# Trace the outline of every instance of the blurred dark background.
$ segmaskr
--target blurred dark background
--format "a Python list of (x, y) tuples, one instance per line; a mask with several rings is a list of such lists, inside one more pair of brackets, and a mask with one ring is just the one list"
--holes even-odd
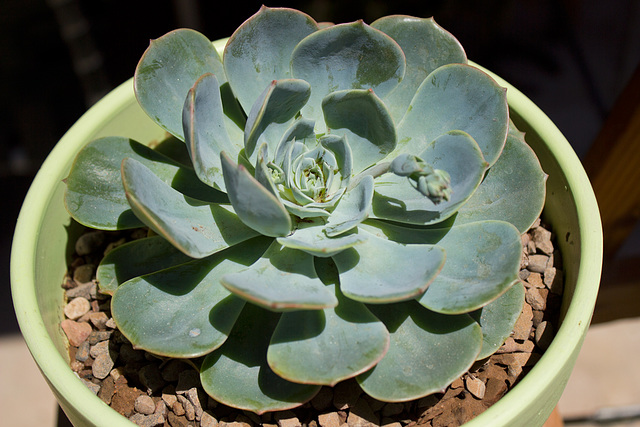
[[(207, 0), (0, 0), (0, 186), (3, 196), (0, 274), (0, 333), (17, 332), (17, 323), (10, 305), (9, 274), (10, 244), (21, 202), (38, 168), (57, 141), (84, 111), (109, 91), (132, 76), (137, 62), (150, 40), (178, 27), (191, 27), (199, 30), (213, 40), (229, 36), (236, 27), (260, 8), (261, 1), (234, 1), (224, 3)], [(271, 3), (266, 5), (293, 7), (304, 11), (319, 21), (346, 22), (362, 18), (369, 23), (379, 17), (390, 14), (405, 14), (423, 17), (434, 16), (437, 22), (456, 36), (465, 47), (469, 58), (499, 74), (526, 94), (546, 112), (570, 141), (581, 158), (585, 156), (614, 103), (640, 62), (640, 0), (413, 0), (300, 0)], [(622, 248), (622, 254), (638, 252), (634, 241)]]

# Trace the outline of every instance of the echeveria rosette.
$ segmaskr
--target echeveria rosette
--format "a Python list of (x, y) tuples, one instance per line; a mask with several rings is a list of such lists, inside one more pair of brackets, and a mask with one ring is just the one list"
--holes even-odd
[(68, 179), (65, 202), (72, 215), (82, 224), (104, 229), (123, 229), (146, 225), (155, 235), (123, 245), (107, 254), (97, 273), (102, 292), (112, 294), (112, 314), (119, 328), (135, 346), (165, 357), (206, 357), (200, 367), (204, 390), (220, 402), (259, 413), (298, 406), (313, 397), (320, 387), (355, 377), (367, 394), (385, 401), (407, 401), (440, 390), (467, 370), (476, 359), (489, 356), (507, 338), (523, 305), (523, 287), (518, 282), (522, 233), (526, 231), (543, 209), (545, 176), (535, 156), (509, 118), (505, 92), (488, 75), (469, 64), (457, 40), (431, 20), (391, 15), (368, 25), (361, 21), (320, 28), (313, 19), (296, 10), (264, 7), (232, 34), (221, 58), (207, 38), (192, 30), (176, 30), (152, 42), (136, 69), (135, 88), (138, 101), (151, 118), (173, 135), (171, 145), (184, 141), (181, 160), (120, 136), (93, 141), (78, 156)]

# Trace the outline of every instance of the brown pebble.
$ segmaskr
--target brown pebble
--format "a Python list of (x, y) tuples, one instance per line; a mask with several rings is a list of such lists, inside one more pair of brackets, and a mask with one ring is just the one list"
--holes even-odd
[(78, 267), (74, 270), (73, 277), (74, 281), (80, 284), (84, 284), (92, 281), (95, 270), (95, 265), (91, 264), (85, 264)]
[(322, 427), (340, 427), (342, 421), (336, 412), (331, 412), (327, 413), (319, 414), (318, 419), (319, 425)]
[(545, 287), (542, 276), (540, 273), (531, 272), (533, 273), (530, 273), (526, 281), (530, 286), (528, 287), (543, 288)]
[(486, 387), (483, 381), (477, 378), (473, 377), (469, 375), (466, 379), (465, 384), (466, 389), (475, 397), (479, 399), (483, 399), (486, 391)]
[(71, 346), (78, 346), (84, 341), (88, 338), (92, 331), (91, 325), (85, 322), (77, 322), (70, 319), (66, 319), (61, 322), (61, 326), (67, 337)]
[(532, 272), (539, 273), (544, 273), (546, 268), (549, 257), (545, 255), (530, 255), (528, 258), (528, 264), (527, 269)]
[(137, 397), (134, 403), (134, 409), (138, 412), (145, 415), (149, 415), (155, 413), (155, 404), (153, 400), (150, 396), (144, 394)]
[(524, 304), (522, 313), (519, 317), (514, 326), (513, 338), (516, 340), (523, 341), (528, 339), (532, 326), (532, 319), (533, 315), (531, 306)]
[(531, 305), (532, 310), (545, 310), (546, 302), (542, 293), (540, 289), (535, 288), (531, 288), (526, 290), (525, 298), (526, 302)]
[(90, 302), (86, 298), (82, 297), (78, 297), (73, 299), (65, 306), (64, 311), (65, 316), (70, 319), (74, 320), (78, 319), (90, 311), (91, 307)]
[(171, 408), (173, 413), (176, 415), (181, 416), (185, 414), (185, 410), (184, 407), (181, 402), (177, 401), (177, 397), (176, 400), (172, 405)]
[(350, 412), (347, 419), (347, 424), (351, 427), (374, 427), (379, 425), (379, 417), (372, 411), (365, 399), (359, 399), (353, 408), (351, 408)]
[(99, 379), (103, 379), (107, 377), (114, 366), (114, 361), (109, 353), (107, 352), (96, 357), (92, 366), (92, 372), (94, 376)]

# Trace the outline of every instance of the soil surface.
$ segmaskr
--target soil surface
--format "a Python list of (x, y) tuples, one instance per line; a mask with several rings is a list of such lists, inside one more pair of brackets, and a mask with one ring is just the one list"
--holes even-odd
[(538, 221), (523, 237), (523, 248), (520, 277), (526, 287), (526, 302), (512, 334), (495, 354), (478, 362), (466, 373), (441, 392), (411, 402), (399, 403), (380, 402), (364, 394), (355, 380), (347, 380), (332, 387), (323, 387), (317, 396), (305, 405), (292, 410), (257, 415), (251, 412), (234, 409), (214, 401), (200, 387), (197, 363), (178, 359), (160, 359), (141, 350), (136, 350), (116, 328), (110, 313), (110, 297), (99, 293), (95, 279), (95, 270), (105, 253), (128, 240), (144, 237), (147, 231), (111, 232), (88, 230), (77, 242), (75, 255), (63, 284), (68, 302), (61, 326), (69, 340), (70, 366), (87, 387), (112, 408), (136, 424), (142, 426), (220, 426), (247, 427), (257, 425), (287, 427), (306, 426), (310, 427), (371, 426), (408, 427), (419, 426), (458, 426), (480, 414), (499, 399), (522, 378), (541, 357), (555, 334), (563, 286), (560, 253), (554, 249), (552, 235), (548, 228)]

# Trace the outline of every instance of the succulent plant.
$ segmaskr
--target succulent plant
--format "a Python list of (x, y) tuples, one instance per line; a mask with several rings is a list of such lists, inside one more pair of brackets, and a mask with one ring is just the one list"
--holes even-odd
[(295, 407), (311, 399), (321, 387), (354, 377), (368, 395), (384, 401), (408, 401), (442, 390), (478, 360), (492, 354), (508, 337), (523, 305), (524, 290), (518, 279), (522, 236), (543, 210), (546, 177), (536, 157), (510, 119), (505, 90), (481, 69), (467, 63), (465, 52), (456, 39), (430, 19), (388, 15), (368, 25), (362, 22), (320, 26), (304, 13), (292, 9), (263, 7), (232, 34), (221, 57), (209, 39), (194, 30), (179, 29), (151, 42), (135, 71), (135, 94), (142, 109), (172, 136), (154, 149), (120, 135), (91, 141), (78, 155), (67, 180), (65, 204), (74, 219), (95, 229), (116, 230), (147, 226), (150, 236), (122, 245), (107, 254), (96, 273), (102, 293), (112, 294), (112, 315), (119, 329), (136, 347), (164, 357), (197, 359), (204, 389), (219, 402), (258, 413)]

